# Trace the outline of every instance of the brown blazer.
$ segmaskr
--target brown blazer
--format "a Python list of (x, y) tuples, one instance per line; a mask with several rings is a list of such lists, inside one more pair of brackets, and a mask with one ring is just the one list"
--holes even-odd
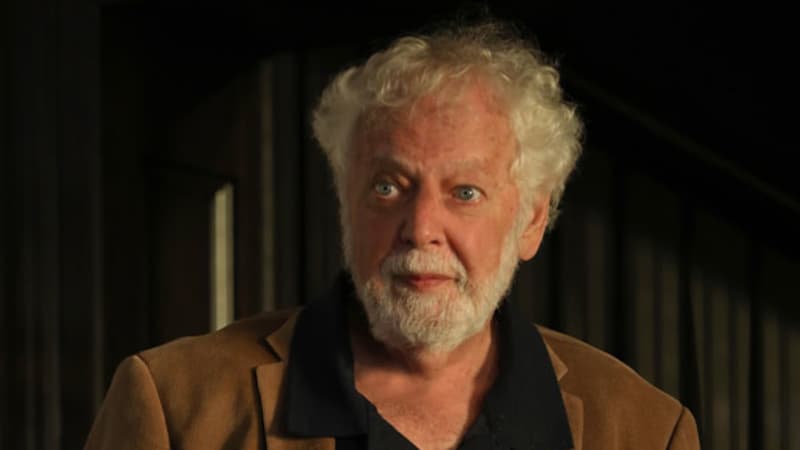
[[(202, 336), (183, 338), (127, 358), (119, 366), (86, 443), (85, 450), (168, 449), (263, 449), (266, 443), (268, 450), (335, 449), (334, 438), (300, 439), (283, 436), (280, 418), (282, 383), (298, 310), (267, 314), (238, 322), (217, 332)], [(544, 328), (540, 328), (560, 385), (576, 449), (700, 449), (693, 415), (678, 402), (649, 384), (632, 370), (614, 358), (578, 340)]]

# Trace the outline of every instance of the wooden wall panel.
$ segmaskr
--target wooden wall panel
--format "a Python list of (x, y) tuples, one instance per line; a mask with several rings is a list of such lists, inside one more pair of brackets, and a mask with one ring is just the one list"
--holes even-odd
[(553, 295), (552, 270), (552, 265), (550, 256), (553, 243), (552, 235), (546, 235), (539, 251), (533, 260), (522, 263), (518, 269), (513, 288), (509, 295), (509, 301), (514, 302), (522, 314), (531, 321), (553, 328), (556, 322), (555, 306), (551, 300)]
[(747, 287), (749, 244), (742, 231), (701, 211), (695, 218), (693, 262), (696, 266), (692, 276), (692, 297), (700, 374), (700, 392), (702, 408), (698, 415), (704, 430), (704, 445), (725, 449), (740, 449), (748, 447), (750, 370), (750, 302)]
[(556, 259), (558, 265), (554, 274), (556, 281), (556, 296), (549, 300), (556, 302), (555, 306), (559, 311), (559, 328), (563, 331), (584, 340), (587, 334), (587, 286), (585, 281), (587, 273), (585, 249), (587, 245), (587, 236), (585, 232), (584, 210), (577, 209), (563, 216), (554, 237), (559, 245), (555, 250), (559, 253)]
[(680, 297), (680, 272), (678, 267), (679, 253), (681, 209), (677, 195), (661, 185), (639, 174), (635, 174), (626, 181), (625, 190), (627, 196), (625, 214), (626, 228), (624, 248), (627, 256), (623, 263), (628, 292), (625, 296), (627, 303), (629, 336), (627, 353), (634, 366), (646, 378), (674, 395), (678, 395), (680, 378)]
[(612, 351), (611, 325), (618, 321), (614, 308), (620, 294), (618, 287), (614, 284), (615, 258), (612, 228), (615, 224), (610, 208), (612, 195), (611, 168), (608, 160), (604, 158), (599, 149), (588, 149), (565, 194), (561, 206), (562, 213), (558, 218), (555, 228), (546, 238), (545, 245), (535, 257), (533, 265), (541, 264), (544, 259), (549, 259), (548, 268), (553, 291), (537, 301), (541, 309), (553, 309), (553, 325), (600, 348)]
[(340, 242), (339, 210), (332, 175), (322, 151), (312, 136), (311, 127), (312, 114), (323, 89), (337, 72), (344, 68), (344, 64), (353, 58), (354, 54), (352, 49), (329, 48), (324, 50), (312, 50), (303, 55), (302, 61), (303, 67), (302, 94), (299, 99), (301, 108), (300, 125), (305, 132), (298, 148), (302, 156), (304, 176), (304, 183), (295, 187), (300, 189), (303, 208), (301, 232), (303, 237), (303, 254), (304, 269), (299, 273), (305, 282), (306, 289), (304, 302), (320, 297), (344, 266)]
[(585, 340), (600, 349), (610, 350), (609, 325), (615, 320), (611, 316), (609, 295), (613, 295), (610, 291), (610, 274), (612, 270), (611, 258), (609, 254), (611, 233), (607, 215), (595, 209), (586, 209), (584, 231), (586, 237), (585, 242), (585, 248), (586, 318), (587, 316)]
[(748, 296), (740, 291), (731, 295), (731, 332), (730, 341), (732, 357), (731, 361), (731, 372), (732, 380), (730, 393), (732, 414), (731, 421), (731, 448), (735, 450), (744, 450), (749, 448), (750, 436), (750, 414), (751, 410), (750, 393), (752, 383), (751, 376), (751, 368), (754, 363), (751, 353), (751, 304)]
[(148, 182), (150, 186), (151, 224), (151, 289), (149, 293), (152, 327), (151, 338), (153, 343), (162, 343), (182, 336), (203, 334), (210, 331), (211, 276), (210, 272), (211, 250), (211, 214), (214, 195), (225, 181), (199, 173), (188, 172), (173, 168), (154, 169)]
[(731, 306), (727, 290), (722, 280), (716, 279), (706, 279), (705, 299), (707, 315), (705, 325), (707, 329), (706, 337), (710, 342), (710, 351), (708, 357), (700, 364), (707, 364), (707, 369), (710, 373), (706, 394), (708, 409), (705, 413), (709, 414), (707, 434), (714, 437), (709, 445), (719, 449), (729, 449), (731, 432), (731, 379), (730, 362), (733, 357), (728, 343), (732, 337), (730, 326), (730, 316)]
[(677, 246), (664, 245), (662, 241), (656, 264), (656, 289), (658, 301), (656, 305), (656, 314), (657, 345), (654, 350), (656, 354), (657, 368), (655, 381), (657, 385), (676, 398), (680, 396), (681, 360), (680, 336), (681, 332), (679, 286), (680, 282), (677, 261)]
[(697, 386), (696, 392), (698, 396), (696, 403), (698, 407), (693, 411), (702, 437), (704, 437), (704, 443), (708, 441), (706, 430), (711, 427), (708, 419), (709, 403), (706, 395), (712, 382), (711, 377), (711, 372), (705, 363), (711, 355), (710, 343), (706, 331), (706, 321), (707, 311), (705, 297), (704, 271), (696, 259), (693, 259), (688, 273), (690, 278), (689, 282), (689, 289), (694, 331), (694, 340), (692, 344), (695, 350), (697, 362), (697, 379), (689, 382)]
[(19, 449), (55, 449), (80, 446), (102, 387), (101, 356), (103, 345), (98, 334), (103, 318), (99, 312), (101, 268), (100, 175), (98, 88), (98, 21), (96, 5), (85, 0), (68, 5), (58, 1), (26, 2), (12, 1), (0, 5), (0, 34), (3, 74), (0, 78), (0, 93), (3, 125), (0, 129), (0, 171), (3, 207), (0, 267), (0, 296), (3, 318), (1, 382), (0, 447)]
[(763, 416), (753, 418), (761, 421), (762, 443), (765, 449), (785, 449), (795, 446), (800, 434), (800, 430), (792, 419), (796, 413), (795, 409), (800, 397), (797, 391), (798, 378), (793, 378), (798, 352), (795, 338), (800, 324), (797, 320), (797, 315), (789, 305), (800, 299), (800, 288), (797, 284), (797, 278), (800, 273), (800, 263), (789, 258), (780, 249), (764, 248), (761, 253), (762, 267), (759, 283), (759, 298), (761, 341), (760, 350), (762, 354), (757, 357), (756, 362), (761, 372), (761, 385), (756, 387), (758, 393), (762, 395)]
[(786, 332), (786, 340), (788, 364), (787, 372), (788, 386), (788, 395), (789, 410), (786, 414), (785, 421), (788, 425), (790, 431), (789, 432), (787, 449), (791, 450), (800, 450), (800, 431), (797, 430), (797, 424), (800, 424), (800, 329), (795, 322), (792, 327)]
[(640, 374), (651, 382), (655, 382), (657, 369), (656, 364), (658, 336), (656, 326), (656, 319), (655, 256), (652, 241), (649, 236), (642, 234), (638, 231), (630, 237), (626, 246), (629, 252), (628, 264), (626, 272), (629, 283), (628, 306), (630, 313), (628, 317), (629, 335), (637, 338), (628, 340), (629, 350), (625, 353), (630, 356), (629, 361)]
[(781, 350), (780, 333), (781, 335), (779, 318), (775, 310), (764, 311), (762, 318), (762, 329), (761, 366), (763, 385), (759, 388), (763, 401), (763, 413), (761, 417), (763, 434), (761, 443), (763, 450), (781, 450), (781, 433), (781, 406), (783, 402), (783, 394), (780, 369)]
[(274, 157), (275, 177), (272, 183), (275, 213), (275, 248), (274, 253), (275, 263), (275, 306), (279, 309), (296, 305), (304, 296), (304, 284), (299, 276), (303, 269), (301, 256), (304, 252), (302, 202), (303, 197), (299, 189), (305, 182), (305, 175), (302, 169), (302, 160), (301, 143), (306, 130), (303, 120), (301, 97), (301, 76), (300, 55), (293, 53), (280, 53), (271, 57), (274, 88)]
[(277, 110), (275, 78), (275, 64), (269, 60), (262, 60), (257, 67), (258, 107), (260, 138), (258, 148), (260, 156), (260, 185), (261, 201), (259, 209), (261, 214), (261, 246), (260, 250), (261, 260), (261, 278), (260, 301), (261, 309), (269, 311), (277, 309), (276, 292), (276, 237), (275, 233), (277, 221), (275, 203), (276, 196), (274, 183), (277, 171), (275, 166), (276, 126), (276, 114), (282, 112)]

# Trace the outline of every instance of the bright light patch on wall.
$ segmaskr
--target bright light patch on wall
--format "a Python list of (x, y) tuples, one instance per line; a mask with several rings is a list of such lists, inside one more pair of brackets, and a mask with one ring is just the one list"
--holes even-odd
[(234, 287), (233, 236), (233, 211), (234, 191), (231, 183), (227, 183), (215, 192), (211, 213), (211, 231), (210, 290), (211, 294), (210, 317), (210, 330), (217, 330), (232, 322), (234, 314)]

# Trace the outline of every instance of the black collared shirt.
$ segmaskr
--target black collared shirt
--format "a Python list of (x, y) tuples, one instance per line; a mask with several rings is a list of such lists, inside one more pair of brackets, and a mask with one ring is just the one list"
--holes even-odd
[[(352, 355), (349, 342), (347, 307), (357, 302), (349, 275), (343, 274), (327, 296), (310, 304), (299, 316), (293, 337), (288, 365), (285, 405), (285, 422), (288, 434), (300, 437), (336, 437), (336, 450), (403, 450), (416, 448), (383, 418), (372, 404), (355, 389)], [(499, 374), (486, 396), (479, 416), (466, 433), (459, 447), (463, 450), (508, 449), (572, 449), (572, 439), (558, 384), (545, 346), (537, 329), (514, 312), (509, 302), (504, 301), (496, 313), (499, 340)]]

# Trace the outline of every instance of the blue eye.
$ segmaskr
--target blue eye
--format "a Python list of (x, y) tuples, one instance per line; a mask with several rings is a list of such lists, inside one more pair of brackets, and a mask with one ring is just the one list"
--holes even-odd
[(455, 189), (455, 193), (456, 197), (460, 200), (469, 202), (478, 200), (481, 195), (480, 191), (476, 188), (472, 186), (461, 186)]
[(373, 189), (376, 194), (382, 197), (389, 197), (393, 195), (397, 190), (396, 186), (391, 183), (387, 182), (379, 182), (374, 185)]

